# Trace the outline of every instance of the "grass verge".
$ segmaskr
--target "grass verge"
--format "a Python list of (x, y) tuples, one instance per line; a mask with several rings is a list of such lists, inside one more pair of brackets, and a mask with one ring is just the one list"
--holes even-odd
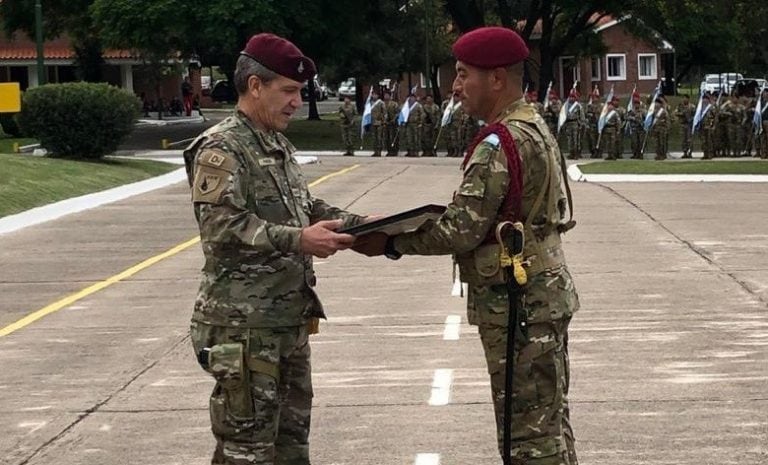
[(178, 166), (149, 160), (110, 159), (96, 162), (36, 157), (28, 155), (4, 154), (0, 153), (0, 191), (0, 217), (9, 215), (54, 202), (111, 188), (163, 174), (179, 168)]
[(38, 143), (37, 139), (25, 138), (11, 138), (7, 139), (0, 139), (0, 153), (12, 153), (13, 149), (14, 143), (18, 143), (20, 147), (21, 146), (33, 144)]
[(756, 174), (763, 175), (768, 174), (768, 161), (756, 160), (734, 161), (703, 161), (699, 160), (693, 161), (659, 161), (619, 160), (583, 164), (578, 167), (584, 174), (647, 174), (651, 175), (662, 174), (710, 174), (714, 175), (721, 174), (734, 174), (741, 175)]

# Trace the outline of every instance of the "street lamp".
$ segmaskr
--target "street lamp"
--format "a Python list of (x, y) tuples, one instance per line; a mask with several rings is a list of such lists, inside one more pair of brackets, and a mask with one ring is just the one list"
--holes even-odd
[(42, 85), (46, 83), (47, 77), (45, 73), (44, 60), (43, 34), (42, 21), (42, 9), (41, 0), (35, 0), (35, 16), (37, 63), (38, 85)]

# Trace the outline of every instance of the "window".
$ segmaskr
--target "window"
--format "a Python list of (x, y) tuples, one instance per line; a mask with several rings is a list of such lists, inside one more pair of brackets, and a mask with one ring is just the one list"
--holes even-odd
[(638, 54), (638, 79), (643, 80), (657, 80), (657, 58), (656, 54)]
[(601, 62), (600, 58), (595, 56), (591, 58), (591, 81), (599, 81), (602, 79), (601, 70)]
[(626, 54), (613, 54), (606, 56), (606, 62), (607, 80), (612, 81), (626, 80)]

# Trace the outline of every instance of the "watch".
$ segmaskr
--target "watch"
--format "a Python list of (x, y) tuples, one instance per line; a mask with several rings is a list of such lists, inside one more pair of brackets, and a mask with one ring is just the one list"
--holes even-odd
[(400, 259), (403, 253), (399, 253), (395, 247), (394, 242), (395, 236), (389, 236), (386, 241), (384, 249), (384, 255), (388, 258), (394, 260)]

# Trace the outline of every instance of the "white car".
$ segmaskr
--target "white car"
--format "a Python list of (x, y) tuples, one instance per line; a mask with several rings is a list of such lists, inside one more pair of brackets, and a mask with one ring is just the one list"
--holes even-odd
[(339, 87), (338, 92), (339, 101), (342, 101), (345, 97), (349, 97), (354, 100), (356, 93), (356, 84), (354, 78), (349, 78), (341, 83)]
[(700, 90), (711, 94), (720, 93), (718, 92), (730, 93), (731, 90), (736, 82), (743, 79), (743, 75), (739, 73), (721, 73), (719, 74), (709, 74), (705, 75), (705, 79), (700, 83)]

